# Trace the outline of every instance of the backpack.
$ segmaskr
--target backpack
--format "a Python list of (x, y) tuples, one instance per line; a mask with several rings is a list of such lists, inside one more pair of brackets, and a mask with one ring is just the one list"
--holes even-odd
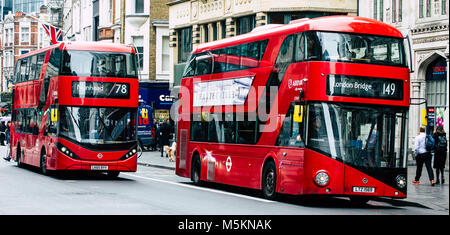
[(432, 151), (435, 147), (435, 142), (434, 138), (430, 135), (426, 135), (425, 144), (426, 150), (428, 151)]
[(439, 137), (438, 135), (436, 146), (436, 150), (439, 151), (443, 151), (443, 152), (447, 151), (447, 147), (448, 145), (447, 140), (445, 135), (440, 135)]

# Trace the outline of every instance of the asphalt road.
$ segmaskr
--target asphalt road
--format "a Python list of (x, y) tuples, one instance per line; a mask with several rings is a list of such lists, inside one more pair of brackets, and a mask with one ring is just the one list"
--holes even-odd
[(269, 201), (262, 198), (259, 191), (214, 184), (208, 184), (202, 187), (192, 185), (189, 180), (175, 175), (173, 170), (151, 167), (139, 166), (137, 173), (121, 173), (117, 179), (108, 179), (105, 175), (84, 173), (64, 172), (47, 176), (41, 174), (37, 168), (30, 167), (20, 168), (16, 166), (15, 162), (8, 162), (0, 160), (0, 214), (14, 215), (19, 214), (86, 214), (105, 215), (115, 214), (175, 215), (377, 215), (381, 214), (386, 215), (410, 214), (419, 215), (448, 215), (448, 211), (435, 210), (417, 203), (400, 200), (382, 199), (370, 202), (364, 206), (353, 206), (347, 198), (317, 199), (282, 196), (278, 201)]

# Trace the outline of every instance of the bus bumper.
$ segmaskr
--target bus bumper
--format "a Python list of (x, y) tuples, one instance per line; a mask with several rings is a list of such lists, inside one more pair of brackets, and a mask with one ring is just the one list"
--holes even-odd
[[(137, 169), (137, 154), (127, 159), (118, 161), (102, 161), (80, 160), (71, 158), (63, 154), (58, 152), (57, 160), (50, 159), (50, 166), (54, 165), (56, 167), (49, 167), (55, 170), (76, 170), (109, 171), (135, 172)], [(52, 164), (52, 160), (53, 160), (54, 164)]]

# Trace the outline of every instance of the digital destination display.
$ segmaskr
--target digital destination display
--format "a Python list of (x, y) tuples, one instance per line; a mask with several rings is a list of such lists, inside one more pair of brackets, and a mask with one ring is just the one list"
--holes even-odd
[(329, 96), (341, 96), (350, 97), (367, 98), (382, 99), (401, 100), (403, 97), (403, 80), (395, 79), (378, 78), (368, 77), (351, 76), (343, 75), (327, 75), (327, 87), (326, 94)]
[(101, 82), (78, 81), (72, 81), (72, 97), (81, 98), (101, 98), (124, 99), (128, 99), (130, 96), (130, 84), (126, 83)]

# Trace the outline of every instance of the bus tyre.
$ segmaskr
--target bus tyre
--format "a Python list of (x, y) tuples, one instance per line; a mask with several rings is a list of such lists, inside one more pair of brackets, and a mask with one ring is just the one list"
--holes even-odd
[(48, 171), (46, 167), (46, 165), (47, 159), (46, 154), (44, 150), (41, 154), (40, 161), (40, 167), (42, 174), (47, 175), (48, 175)]
[(23, 163), (21, 161), (21, 150), (20, 145), (17, 147), (16, 160), (17, 167), (22, 167), (23, 165)]
[(191, 181), (196, 185), (200, 185), (201, 183), (200, 177), (201, 175), (201, 163), (200, 158), (198, 155), (194, 155), (193, 160), (191, 166)]
[(262, 191), (265, 198), (270, 200), (274, 200), (276, 196), (276, 185), (277, 179), (276, 166), (274, 162), (270, 161), (265, 164), (263, 171), (262, 184)]

